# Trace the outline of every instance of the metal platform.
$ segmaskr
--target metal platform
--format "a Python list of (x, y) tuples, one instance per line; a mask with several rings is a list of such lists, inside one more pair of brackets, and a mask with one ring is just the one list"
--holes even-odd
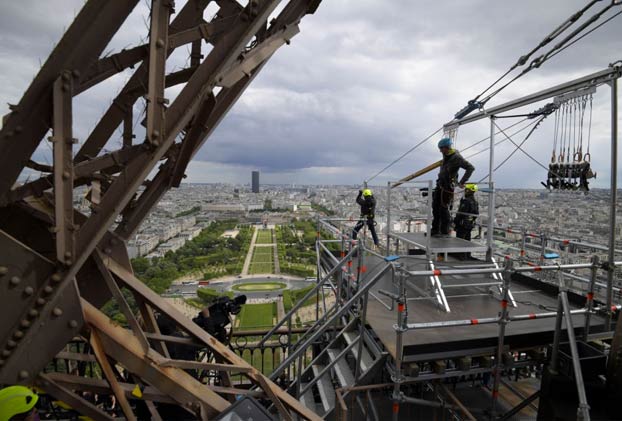
[(487, 247), (476, 243), (459, 238), (453, 237), (432, 237), (428, 239), (425, 233), (405, 233), (391, 232), (389, 236), (416, 248), (426, 250), (430, 253), (436, 254), (453, 253), (460, 253), (483, 252), (487, 252)]
[[(422, 293), (428, 288), (429, 280), (413, 278), (407, 282), (408, 310), (408, 323), (417, 323), (461, 320), (471, 320), (497, 316), (502, 308), (499, 294), (489, 287), (478, 287), (473, 284), (490, 282), (490, 278), (485, 278), (481, 275), (451, 277), (451, 287), (445, 290), (452, 311), (448, 313), (440, 308), (433, 297), (427, 297)], [(490, 355), (496, 350), (499, 334), (499, 326), (495, 324), (458, 326), (408, 331), (403, 334), (404, 362), (428, 361), (465, 356)], [(509, 307), (510, 315), (526, 315), (557, 310), (557, 289), (537, 280), (522, 276), (512, 280), (511, 288), (518, 307)], [(370, 297), (367, 310), (367, 322), (392, 357), (396, 358), (396, 333), (394, 328), (397, 318), (396, 310), (388, 310), (384, 304), (389, 304), (389, 300), (377, 291), (395, 291), (390, 275), (386, 275), (372, 289), (373, 294), (382, 299), (384, 303)], [(544, 346), (552, 342), (555, 326), (555, 317), (510, 322), (505, 333), (505, 344), (511, 349), (523, 349)], [(410, 258), (401, 258), (403, 264), (410, 268), (425, 267), (426, 262), (423, 256), (410, 256)], [(600, 317), (592, 316), (590, 333), (602, 332), (605, 321)], [(577, 334), (583, 333), (584, 315), (575, 315), (572, 320)], [(585, 300), (576, 295), (571, 308), (582, 308)], [(465, 262), (453, 262), (453, 264), (464, 266)]]

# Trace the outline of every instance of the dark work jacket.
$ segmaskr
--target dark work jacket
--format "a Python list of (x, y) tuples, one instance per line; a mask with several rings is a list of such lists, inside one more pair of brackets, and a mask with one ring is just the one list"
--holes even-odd
[[(443, 161), (440, 168), (437, 181), (438, 186), (448, 189), (452, 189), (456, 184), (462, 184), (466, 183), (474, 171), (473, 165), (463, 158), (458, 151), (454, 151), (451, 155), (443, 156)], [(457, 183), (458, 171), (461, 168), (466, 171), (459, 182)]]
[(374, 218), (376, 203), (376, 199), (372, 196), (364, 198), (360, 192), (356, 199), (357, 204), (359, 204), (361, 208), (361, 217)]
[(454, 222), (456, 229), (463, 228), (469, 230), (473, 228), (476, 217), (471, 215), (479, 215), (479, 208), (478, 203), (474, 196), (466, 196), (460, 200), (460, 203)]

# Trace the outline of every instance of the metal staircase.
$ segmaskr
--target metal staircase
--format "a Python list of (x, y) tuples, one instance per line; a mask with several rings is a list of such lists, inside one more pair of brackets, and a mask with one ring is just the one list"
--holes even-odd
[[(322, 418), (330, 418), (336, 406), (336, 390), (366, 384), (377, 377), (385, 363), (388, 353), (384, 351), (365, 322), (365, 310), (369, 291), (391, 268), (389, 261), (376, 266), (373, 271), (365, 276), (359, 276), (366, 252), (363, 246), (352, 242), (347, 242), (348, 251), (334, 253), (318, 242), (318, 270), (325, 275), (318, 279), (318, 283), (259, 341), (259, 346), (272, 338), (279, 328), (287, 326), (291, 329), (298, 310), (307, 299), (318, 296), (321, 301), (328, 290), (336, 297), (334, 304), (327, 306), (322, 316), (301, 335), (290, 335), (284, 359), (269, 377), (273, 380), (285, 380), (284, 386), (289, 393)], [(347, 396), (347, 390), (342, 390), (342, 396)], [(334, 254), (342, 255), (340, 260)]]

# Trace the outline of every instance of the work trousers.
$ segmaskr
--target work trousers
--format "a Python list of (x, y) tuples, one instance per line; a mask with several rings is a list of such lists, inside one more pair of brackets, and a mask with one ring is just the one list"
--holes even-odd
[(451, 219), (450, 211), (453, 201), (453, 196), (454, 192), (453, 189), (447, 188), (436, 187), (433, 192), (433, 204), (432, 202), (433, 219), (431, 233), (432, 235), (445, 234), (443, 235), (449, 234)]
[(353, 230), (352, 237), (355, 241), (357, 238), (358, 232), (362, 229), (364, 225), (367, 225), (372, 236), (374, 244), (378, 245), (379, 242), (375, 228), (374, 218), (367, 218), (366, 220), (362, 219), (358, 221)]

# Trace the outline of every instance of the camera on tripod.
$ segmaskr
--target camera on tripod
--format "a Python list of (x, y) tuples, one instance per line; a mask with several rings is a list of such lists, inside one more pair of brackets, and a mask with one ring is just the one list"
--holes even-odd
[(217, 298), (214, 303), (202, 311), (192, 320), (211, 335), (221, 342), (228, 343), (228, 338), (226, 328), (231, 322), (230, 314), (236, 315), (239, 314), (247, 299), (246, 295), (240, 295), (232, 299), (225, 296)]

